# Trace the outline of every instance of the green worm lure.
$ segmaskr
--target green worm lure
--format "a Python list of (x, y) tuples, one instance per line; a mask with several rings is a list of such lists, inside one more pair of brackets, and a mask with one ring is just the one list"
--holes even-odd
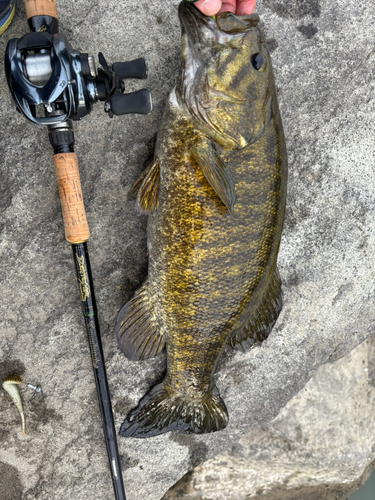
[(10, 396), (13, 402), (17, 408), (20, 414), (21, 418), (21, 426), (23, 434), (25, 437), (26, 429), (25, 418), (24, 414), (22, 401), (18, 385), (22, 383), (22, 379), (17, 375), (10, 375), (3, 381), (2, 385), (4, 389)]

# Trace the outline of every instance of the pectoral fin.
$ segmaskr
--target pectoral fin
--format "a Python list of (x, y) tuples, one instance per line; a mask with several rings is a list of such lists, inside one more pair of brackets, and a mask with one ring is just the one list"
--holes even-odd
[(202, 146), (192, 149), (192, 154), (195, 160), (198, 164), (208, 182), (225, 205), (230, 213), (233, 212), (233, 208), (236, 198), (234, 183), (230, 171), (209, 143)]
[(142, 213), (152, 213), (158, 208), (159, 198), (158, 200), (159, 189), (160, 171), (158, 159), (155, 159), (146, 169), (135, 183), (132, 190), (136, 192), (138, 191), (137, 198), (137, 204), (138, 210)]

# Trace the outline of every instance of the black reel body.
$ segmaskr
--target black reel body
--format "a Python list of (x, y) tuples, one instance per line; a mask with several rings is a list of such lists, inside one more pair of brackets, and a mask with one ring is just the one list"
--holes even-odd
[[(19, 110), (32, 122), (43, 125), (51, 125), (63, 122), (69, 119), (78, 120), (91, 112), (93, 103), (99, 101), (105, 101), (104, 109), (111, 117), (115, 114), (135, 113), (148, 114), (151, 110), (151, 98), (148, 90), (144, 89), (128, 94), (123, 94), (125, 88), (122, 78), (146, 78), (147, 72), (144, 59), (121, 63), (115, 63), (110, 70), (103, 55), (99, 53), (99, 61), (103, 68), (99, 68), (97, 75), (93, 56), (73, 50), (65, 36), (59, 33), (55, 34), (32, 32), (19, 39), (11, 39), (8, 43), (5, 55), (5, 70), (9, 88)], [(43, 108), (41, 113), (39, 107)]]

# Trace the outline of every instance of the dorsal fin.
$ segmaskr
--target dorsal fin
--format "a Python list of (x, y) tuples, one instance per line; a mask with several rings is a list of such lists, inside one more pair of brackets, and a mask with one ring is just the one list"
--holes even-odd
[(193, 157), (198, 164), (207, 180), (216, 193), (227, 208), (230, 213), (233, 212), (233, 208), (236, 198), (235, 189), (233, 179), (229, 170), (220, 157), (214, 150), (210, 142), (201, 144), (191, 150)]
[(164, 336), (158, 331), (151, 318), (148, 302), (148, 286), (146, 280), (140, 289), (137, 290), (133, 298), (123, 306), (118, 315), (115, 328), (115, 332), (118, 345), (120, 349), (129, 360), (138, 360), (145, 359), (156, 356), (162, 349), (165, 344)]
[(160, 173), (159, 162), (157, 157), (145, 170), (134, 184), (132, 189), (133, 193), (138, 191), (137, 198), (137, 204), (138, 210), (142, 213), (152, 213), (158, 208), (159, 198), (158, 200)]
[(281, 286), (281, 282), (277, 268), (273, 274), (271, 281), (265, 294), (262, 298), (255, 312), (249, 312), (252, 308), (251, 301), (244, 309), (238, 321), (233, 329), (230, 333), (227, 343), (233, 348), (237, 346), (244, 350), (250, 347), (256, 342), (261, 342), (267, 338), (273, 327), (278, 317), (282, 307)]

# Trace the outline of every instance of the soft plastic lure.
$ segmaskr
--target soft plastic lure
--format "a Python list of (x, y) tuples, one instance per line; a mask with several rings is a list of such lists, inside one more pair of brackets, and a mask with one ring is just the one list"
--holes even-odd
[(18, 385), (22, 383), (22, 379), (17, 375), (13, 375), (8, 376), (3, 382), (2, 385), (4, 389), (10, 396), (13, 402), (17, 408), (21, 416), (21, 427), (24, 436), (26, 431), (25, 419), (20, 391), (19, 390)]

